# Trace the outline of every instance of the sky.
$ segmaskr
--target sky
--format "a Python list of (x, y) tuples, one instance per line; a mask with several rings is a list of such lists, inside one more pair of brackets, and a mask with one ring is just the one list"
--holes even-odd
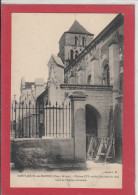
[(21, 77), (24, 76), (26, 81), (34, 82), (35, 78), (44, 78), (45, 82), (47, 81), (48, 73), (48, 69), (47, 64), (50, 58), (51, 54), (57, 55), (59, 51), (59, 47), (58, 43), (61, 37), (64, 32), (69, 30), (75, 19), (88, 31), (94, 34), (94, 38), (115, 18), (117, 14), (96, 14), (88, 13), (90, 14), (82, 13), (84, 14), (76, 13), (18, 13), (12, 13), (12, 43), (11, 66), (11, 98), (12, 100), (15, 93), (17, 101), (20, 95), (20, 87)]

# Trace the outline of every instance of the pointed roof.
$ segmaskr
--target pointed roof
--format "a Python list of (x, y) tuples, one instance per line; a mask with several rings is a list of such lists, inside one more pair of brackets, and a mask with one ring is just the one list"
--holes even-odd
[(48, 63), (48, 67), (53, 61), (58, 65), (56, 66), (59, 66), (63, 68), (64, 68), (64, 65), (59, 57), (53, 54), (52, 54)]
[(88, 32), (76, 19), (70, 28), (67, 32), (67, 33), (71, 33), (82, 34), (93, 35), (93, 34), (89, 32)]
[(59, 41), (59, 44), (65, 34), (67, 33), (82, 34), (93, 36), (95, 35), (89, 32), (76, 20), (74, 22), (68, 31), (64, 32), (61, 37)]

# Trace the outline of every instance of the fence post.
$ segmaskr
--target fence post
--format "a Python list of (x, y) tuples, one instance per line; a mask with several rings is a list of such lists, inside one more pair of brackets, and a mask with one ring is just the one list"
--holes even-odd
[(30, 106), (31, 102), (29, 100), (29, 138), (31, 138), (31, 134), (30, 125)]
[(16, 137), (16, 132), (17, 134), (16, 129), (16, 107), (17, 103), (15, 99), (15, 139)]
[(38, 137), (40, 137), (41, 133), (40, 127), (41, 129), (40, 124), (40, 104), (39, 102), (39, 107), (38, 120)]
[(49, 136), (51, 136), (51, 102), (49, 102)]
[(69, 104), (69, 137), (71, 137), (70, 124), (70, 101)]
[(54, 136), (54, 104), (53, 106), (53, 138)]
[(32, 131), (32, 137), (36, 137), (35, 133), (36, 135), (36, 130), (34, 126), (35, 124), (35, 106), (34, 103), (32, 108), (33, 110), (32, 124), (32, 129), (31, 127)]
[(57, 101), (56, 103), (56, 138), (57, 136)]
[(20, 127), (21, 129), (20, 124), (20, 101), (19, 103), (19, 121), (18, 119), (19, 123), (19, 128), (18, 126), (19, 133), (18, 131), (19, 135), (20, 138), (21, 131)]
[(36, 139), (37, 137), (37, 101), (36, 103)]
[(62, 111), (63, 123), (63, 138), (64, 136), (64, 101), (62, 104)]
[(47, 136), (47, 102), (46, 104), (46, 111), (45, 114), (46, 112), (45, 120), (46, 118), (45, 129), (45, 136)]
[(61, 111), (60, 106), (59, 104), (59, 137), (60, 135), (60, 131), (61, 133), (60, 126), (60, 109)]
[(28, 134), (28, 133), (27, 120), (27, 103), (26, 106), (26, 128), (25, 133), (26, 131), (26, 138)]
[(14, 130), (13, 126), (14, 128), (13, 124), (14, 126), (13, 121), (13, 110), (14, 112), (13, 107), (13, 103), (12, 106), (12, 129), (11, 133), (15, 132), (14, 131)]
[(66, 138), (67, 136), (67, 104), (65, 110), (66, 108)]
[(43, 132), (42, 137), (45, 136), (45, 112), (44, 101), (42, 107), (43, 105)]
[(23, 108), (24, 102), (22, 100), (22, 137), (24, 137), (24, 125), (23, 124), (24, 122), (23, 119), (24, 121), (23, 116)]

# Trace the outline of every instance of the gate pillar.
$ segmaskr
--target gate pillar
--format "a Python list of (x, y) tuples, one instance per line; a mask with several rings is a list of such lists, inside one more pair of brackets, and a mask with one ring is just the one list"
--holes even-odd
[(72, 136), (74, 140), (74, 164), (79, 165), (80, 163), (80, 166), (84, 166), (86, 162), (86, 127), (85, 110), (85, 100), (87, 96), (84, 93), (80, 92), (75, 92), (70, 96), (69, 97), (71, 100), (72, 124)]

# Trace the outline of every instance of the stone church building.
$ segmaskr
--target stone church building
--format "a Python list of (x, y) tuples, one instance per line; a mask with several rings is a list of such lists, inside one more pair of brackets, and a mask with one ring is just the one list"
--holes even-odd
[[(47, 139), (46, 126), (56, 128), (56, 133), (58, 133), (57, 125), (60, 124), (60, 110), (64, 103), (64, 109), (68, 103), (71, 108), (71, 123), (69, 122), (63, 125), (63, 132), (64, 130), (64, 126), (71, 126), (71, 135), (74, 139), (75, 150), (74, 152), (75, 158), (85, 162), (85, 157), (88, 150), (90, 139), (91, 137), (95, 137), (99, 139), (114, 137), (115, 139), (115, 157), (117, 162), (122, 162), (122, 132), (123, 126), (122, 122), (123, 112), (123, 63), (124, 41), (124, 18), (122, 14), (118, 14), (109, 25), (106, 26), (95, 39), (93, 33), (88, 32), (76, 19), (68, 31), (64, 32), (59, 41), (59, 53), (56, 55), (51, 55), (48, 64), (48, 80), (43, 92), (36, 96), (36, 102), (41, 113), (41, 106), (46, 107), (42, 117), (44, 117), (47, 111), (47, 107), (52, 108), (52, 105), (54, 111), (44, 120), (39, 120), (39, 131), (41, 131), (41, 137)], [(57, 117), (56, 124), (52, 124), (48, 124), (47, 120), (55, 120), (54, 117)], [(66, 117), (70, 116), (65, 109)], [(69, 141), (71, 146), (72, 141), (67, 140), (66, 145)], [(54, 138), (54, 134), (51, 134), (51, 138)], [(59, 118), (56, 116), (59, 112)]]
[[(46, 89), (37, 99), (40, 105), (43, 101), (45, 105), (49, 102), (53, 105), (57, 104), (61, 105), (63, 101), (66, 105), (70, 100), (73, 93), (76, 99), (78, 95), (86, 96), (83, 105), (85, 112), (85, 119), (86, 135), (92, 134), (94, 136), (103, 137), (107, 137), (112, 135), (114, 127), (116, 139), (117, 137), (116, 143), (119, 143), (118, 153), (121, 149), (122, 141), (122, 111), (123, 89), (123, 71), (124, 29), (124, 19), (122, 14), (120, 14), (93, 40), (94, 35), (86, 30), (76, 19), (68, 31), (64, 32), (59, 41), (59, 51), (58, 56), (52, 55), (48, 63), (49, 76)], [(111, 121), (111, 112), (114, 116)], [(76, 111), (79, 108), (79, 101)], [(116, 115), (120, 117), (117, 119)]]

